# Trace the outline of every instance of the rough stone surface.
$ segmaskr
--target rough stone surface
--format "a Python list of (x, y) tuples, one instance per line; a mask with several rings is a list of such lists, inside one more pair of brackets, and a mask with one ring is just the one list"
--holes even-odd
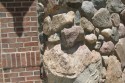
[(105, 8), (102, 8), (98, 10), (94, 15), (92, 19), (94, 26), (98, 27), (104, 29), (102, 28), (107, 28), (112, 27), (112, 24), (110, 15), (109, 11)]
[(48, 38), (48, 42), (52, 43), (56, 43), (60, 42), (60, 38), (58, 34), (56, 33), (52, 35)]
[(83, 1), (82, 6), (81, 8), (86, 17), (86, 18), (90, 19), (95, 15), (93, 14), (97, 11), (94, 6), (92, 2), (88, 1)]
[(66, 2), (75, 3), (81, 3), (85, 0), (66, 0)]
[(109, 54), (114, 51), (115, 46), (114, 46), (113, 42), (109, 41), (107, 42), (105, 42), (103, 43), (101, 49), (100, 47), (100, 52), (103, 54)]
[(125, 15), (125, 8), (121, 13), (121, 20), (122, 18), (124, 25), (125, 23), (125, 17), (124, 19)]
[(115, 50), (121, 62), (123, 68), (124, 66), (125, 68), (125, 38), (123, 38), (119, 39), (119, 40), (115, 47)]
[(112, 29), (108, 28), (107, 29), (103, 29), (101, 32), (102, 35), (106, 38), (110, 38), (112, 35)]
[(43, 32), (47, 35), (49, 35), (54, 34), (54, 33), (59, 31), (66, 27), (67, 25), (72, 24), (75, 16), (75, 13), (72, 11), (68, 12), (66, 15), (66, 13), (54, 15), (52, 19), (51, 19), (49, 16), (45, 18), (43, 26)]
[(107, 0), (106, 4), (107, 2), (107, 8), (110, 12), (114, 12), (119, 13), (123, 10), (125, 6), (124, 5), (121, 1), (122, 0)]
[(124, 83), (122, 79), (122, 74), (121, 65), (119, 61), (117, 60), (116, 56), (110, 56), (108, 60), (108, 64), (106, 76), (106, 82), (104, 83)]
[(122, 78), (124, 82), (122, 83), (125, 83), (125, 68), (123, 71)]
[(77, 10), (75, 14), (74, 23), (74, 25), (80, 25), (80, 21), (81, 17), (80, 12)]
[[(86, 67), (87, 66), (92, 62), (96, 62), (94, 61), (98, 60), (96, 61), (100, 60), (100, 54), (96, 54), (98, 55), (94, 57), (94, 54), (92, 57), (90, 54), (91, 52), (86, 45), (82, 45), (77, 48), (75, 47), (76, 48), (72, 48), (68, 50), (64, 51), (61, 49), (61, 45), (59, 44), (57, 45), (56, 45), (52, 48), (50, 50), (46, 50), (43, 57), (44, 62), (47, 67), (48, 70), (53, 74), (57, 76), (69, 78), (76, 78)], [(67, 53), (68, 52), (70, 53)]]
[(87, 36), (86, 34), (85, 39), (87, 42), (88, 43), (92, 44), (96, 42), (97, 40), (97, 36), (94, 34), (90, 34), (88, 35)]
[(84, 17), (81, 18), (81, 23), (80, 23), (82, 27), (85, 31), (92, 32), (93, 31), (95, 27), (93, 25), (89, 20)]
[(120, 23), (118, 30), (119, 36), (121, 38), (125, 37), (125, 28), (124, 24)]
[(111, 14), (111, 16), (112, 24), (116, 27), (118, 27), (120, 23), (120, 18), (119, 14), (115, 13)]
[(99, 41), (97, 41), (95, 47), (93, 47), (97, 50), (99, 50), (101, 47), (102, 43)]
[(84, 39), (84, 31), (81, 26), (73, 26), (73, 27), (66, 29), (65, 27), (61, 32), (61, 43), (62, 47), (67, 48), (73, 47), (74, 45), (75, 44), (80, 41), (83, 41)]
[(104, 36), (100, 35), (99, 34), (98, 39), (99, 41), (103, 41), (104, 40)]
[(119, 38), (119, 33), (117, 28), (116, 27), (112, 27), (112, 34), (111, 38), (112, 38), (114, 42), (118, 42)]
[(94, 33), (97, 35), (99, 35), (100, 31), (98, 28), (95, 28)]
[(106, 4), (106, 0), (91, 0), (93, 3), (96, 9), (105, 8)]
[[(75, 80), (73, 83), (99, 83), (101, 76), (102, 62), (100, 61), (102, 61), (99, 53), (95, 51), (91, 51), (93, 52), (89, 55), (93, 56), (93, 59), (86, 59), (88, 60), (92, 60), (93, 63), (91, 64), (86, 68), (84, 70)], [(99, 59), (95, 62), (93, 62), (94, 60), (94, 57), (96, 61), (97, 57)]]
[(102, 59), (104, 63), (103, 62), (104, 67), (107, 67), (108, 65), (108, 61), (109, 57), (107, 56), (102, 56)]
[(106, 68), (104, 66), (101, 71), (102, 79), (105, 79), (106, 77)]

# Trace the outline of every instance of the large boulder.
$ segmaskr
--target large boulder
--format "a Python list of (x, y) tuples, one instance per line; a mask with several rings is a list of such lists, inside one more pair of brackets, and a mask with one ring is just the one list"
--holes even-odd
[(124, 66), (125, 68), (125, 38), (123, 38), (119, 39), (119, 40), (115, 47), (115, 50), (121, 62), (123, 68)]
[(106, 4), (108, 4), (106, 6), (109, 11), (111, 12), (120, 13), (125, 7), (123, 3), (122, 4), (121, 0), (107, 0)]
[(68, 28), (64, 28), (61, 32), (61, 44), (63, 48), (69, 48), (73, 47), (76, 43), (84, 40), (84, 31), (82, 27), (80, 26), (73, 26), (73, 27), (66, 29)]
[(112, 24), (110, 15), (109, 11), (105, 8), (102, 8), (100, 9), (96, 12), (92, 18), (92, 19), (94, 26), (101, 28), (101, 29), (106, 28), (112, 27)]
[(49, 17), (49, 16), (45, 18), (43, 26), (43, 30), (44, 34), (49, 35), (53, 34), (60, 31), (68, 25), (73, 24), (74, 16), (75, 18), (75, 13), (72, 11), (68, 12), (66, 15), (66, 13), (54, 15), (52, 19)]
[(119, 61), (117, 60), (116, 56), (110, 56), (108, 60), (108, 65), (106, 75), (106, 82), (104, 83), (124, 83), (122, 79), (122, 74), (121, 65)]

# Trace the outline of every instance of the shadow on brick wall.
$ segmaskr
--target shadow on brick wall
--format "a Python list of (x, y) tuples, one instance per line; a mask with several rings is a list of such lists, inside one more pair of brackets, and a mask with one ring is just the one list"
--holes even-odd
[[(23, 23), (25, 15), (29, 10), (29, 9), (35, 0), (0, 0), (0, 4), (1, 2), (2, 4), (5, 8), (4, 7), (3, 12), (8, 12), (10, 13), (6, 16), (14, 17), (13, 18), (14, 23), (13, 23), (8, 26), (13, 27), (14, 27), (14, 30), (19, 37), (21, 37), (23, 34), (25, 23)], [(25, 18), (25, 20), (29, 20), (27, 19)]]

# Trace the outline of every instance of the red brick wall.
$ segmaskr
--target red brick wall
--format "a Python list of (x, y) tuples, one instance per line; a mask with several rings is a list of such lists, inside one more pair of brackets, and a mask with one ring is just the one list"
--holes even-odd
[(40, 55), (38, 43), (38, 36), (37, 17), (37, 13), (36, 8), (37, 0), (0, 0), (0, 20), (1, 24), (0, 29), (0, 48), (1, 46), (0, 53), (0, 83), (8, 83), (6, 82), (13, 83), (41, 83), (39, 68), (40, 62)]

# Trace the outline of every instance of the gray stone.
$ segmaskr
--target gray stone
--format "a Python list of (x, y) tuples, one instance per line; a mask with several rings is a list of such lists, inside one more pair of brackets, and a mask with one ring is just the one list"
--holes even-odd
[[(91, 52), (93, 53), (89, 54), (94, 57), (92, 58), (96, 57), (97, 58), (98, 56), (98, 61), (96, 62), (93, 62), (94, 60), (92, 62), (94, 63), (91, 64), (86, 68), (84, 70), (75, 80), (73, 83), (99, 83), (99, 82), (101, 78), (101, 74), (102, 64), (101, 60), (102, 62), (100, 54), (98, 52), (94, 51)], [(92, 60), (92, 59), (91, 58), (91, 60)], [(89, 61), (89, 60), (88, 59), (88, 61)], [(90, 62), (91, 62), (91, 61), (90, 61)]]
[(118, 30), (119, 34), (120, 39), (121, 38), (125, 37), (125, 28), (124, 24), (120, 23)]
[(63, 51), (60, 44), (55, 45), (53, 48), (52, 48), (48, 50), (46, 49), (44, 54), (43, 57), (43, 61), (46, 66), (46, 69), (50, 71), (53, 75), (66, 78), (71, 78), (69, 79), (73, 78), (71, 79), (78, 77), (79, 74), (83, 71), (84, 71), (87, 66), (93, 62), (93, 63), (99, 61), (100, 59), (101, 58), (99, 53), (96, 53), (96, 55), (90, 55), (91, 52), (86, 45), (82, 45), (77, 48), (76, 47)]
[(108, 41), (103, 43), (101, 49), (100, 47), (100, 52), (103, 54), (110, 54), (114, 51), (115, 47), (113, 43), (114, 42)]
[(124, 66), (125, 68), (125, 38), (123, 38), (119, 39), (119, 40), (115, 47), (115, 50), (121, 62), (123, 68)]
[(100, 31), (99, 28), (95, 28), (94, 33), (97, 35), (99, 35)]
[(122, 78), (124, 82), (125, 83), (125, 68), (123, 71)]
[(85, 41), (86, 39), (87, 43), (94, 44), (97, 40), (97, 36), (94, 34), (90, 34), (85, 36)]
[(108, 28), (107, 29), (103, 29), (101, 32), (102, 35), (106, 38), (110, 38), (112, 35), (112, 29)]
[(104, 67), (107, 67), (108, 65), (108, 61), (109, 57), (107, 56), (102, 56), (102, 59), (104, 63), (104, 65), (103, 63)]
[(112, 27), (112, 34), (111, 38), (112, 38), (114, 42), (118, 42), (119, 38), (119, 36), (118, 29), (116, 27)]
[(74, 16), (75, 18), (75, 13), (72, 11), (68, 12), (66, 15), (66, 13), (54, 15), (52, 20), (49, 16), (45, 18), (43, 26), (43, 30), (44, 34), (49, 35), (53, 34), (60, 31), (68, 25), (73, 24)]
[(93, 25), (89, 20), (84, 17), (81, 18), (81, 23), (80, 23), (83, 29), (88, 32), (92, 32), (93, 31), (95, 27)]
[(92, 18), (92, 19), (94, 26), (98, 27), (99, 28), (103, 28), (101, 29), (106, 28), (112, 27), (112, 24), (110, 15), (109, 11), (105, 8), (102, 8), (100, 9), (96, 12)]
[(44, 5), (42, 3), (38, 3), (37, 6), (37, 12), (39, 13), (40, 12), (44, 12)]
[(83, 12), (86, 17), (86, 18), (90, 19), (95, 15), (93, 14), (97, 11), (94, 6), (92, 2), (88, 1), (83, 1), (82, 6), (81, 8)]
[(106, 4), (108, 4), (106, 6), (109, 11), (111, 12), (120, 13), (125, 7), (123, 3), (122, 4), (121, 0), (107, 0)]
[(122, 72), (121, 67), (121, 63), (118, 61), (116, 56), (110, 56), (108, 60), (108, 64), (106, 76), (106, 80), (105, 83), (124, 83), (122, 79)]
[(60, 42), (60, 38), (58, 34), (56, 33), (52, 35), (48, 38), (48, 42), (52, 43), (56, 43)]
[(96, 9), (105, 8), (106, 4), (106, 0), (91, 0), (93, 3)]
[(120, 23), (120, 18), (119, 14), (115, 13), (112, 13), (111, 16), (112, 24), (116, 27), (118, 27)]
[(83, 41), (84, 39), (84, 31), (82, 27), (80, 26), (73, 26), (73, 27), (66, 29), (65, 27), (61, 32), (61, 43), (62, 47), (67, 48), (73, 47), (75, 44), (76, 43), (80, 41)]
[(121, 18), (124, 24), (125, 24), (125, 9), (121, 12), (120, 16), (121, 14)]
[(99, 41), (97, 41), (95, 47), (93, 47), (97, 50), (99, 50), (101, 47), (102, 43)]
[(74, 20), (74, 25), (80, 25), (80, 21), (81, 17), (80, 13), (77, 9)]
[(106, 77), (106, 68), (104, 66), (101, 71), (102, 79), (105, 79)]
[(99, 41), (103, 41), (104, 40), (104, 36), (100, 35), (99, 34), (98, 39)]

